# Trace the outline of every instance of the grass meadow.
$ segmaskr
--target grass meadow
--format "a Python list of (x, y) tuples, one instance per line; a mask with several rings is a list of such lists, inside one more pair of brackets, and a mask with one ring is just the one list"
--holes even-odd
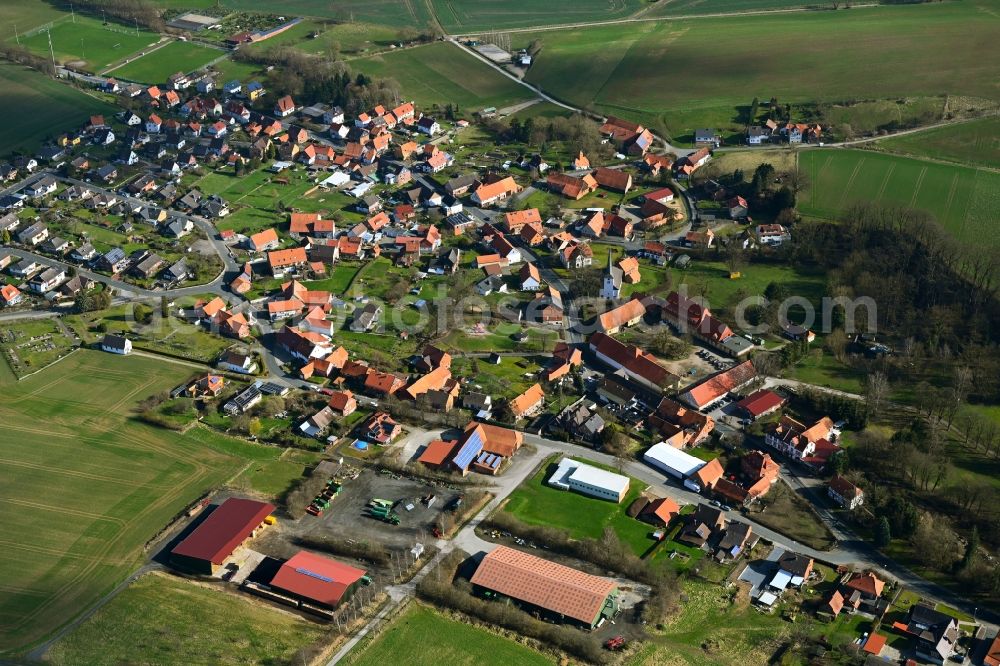
[(21, 150), (37, 147), (46, 139), (54, 138), (61, 132), (78, 126), (93, 114), (113, 113), (115, 107), (76, 89), (53, 80), (34, 70), (8, 63), (0, 63), (0, 97), (4, 101), (0, 106), (0, 145), (7, 151)]
[(227, 592), (155, 572), (140, 578), (53, 647), (47, 654), (48, 662), (55, 665), (86, 664), (97, 666), (131, 663), (215, 664), (290, 663), (297, 650), (320, 639), (323, 634), (323, 628), (313, 622), (255, 601), (243, 595)]
[(147, 426), (131, 417), (135, 403), (148, 396), (171, 388), (192, 374), (192, 368), (139, 356), (123, 357), (90, 350), (80, 350), (40, 373), (15, 383), (8, 372), (0, 375), (0, 419), (8, 435), (0, 462), (0, 520), (4, 524), (0, 569), (6, 573), (0, 587), (0, 654), (15, 654), (41, 640), (97, 600), (139, 565), (145, 555), (143, 546), (191, 501), (235, 475), (246, 462), (236, 441), (207, 431), (194, 438)]
[[(802, 12), (738, 17), (632, 23), (514, 34), (514, 46), (525, 46), (537, 37), (543, 46), (526, 78), (553, 95), (583, 107), (632, 118), (677, 137), (690, 134), (694, 128), (732, 123), (754, 96), (766, 100), (774, 96), (782, 103), (827, 102), (952, 94), (996, 99), (995, 68), (990, 64), (1000, 58), (1000, 43), (994, 38), (998, 19), (977, 4), (947, 3), (932, 5), (869, 8), (835, 12)], [(940, 48), (926, 49), (925, 36), (931, 29)]]
[(452, 44), (440, 42), (398, 52), (351, 60), (351, 68), (371, 76), (395, 79), (401, 86), (404, 96), (412, 99), (421, 107), (426, 108), (435, 105), (458, 104), (465, 113), (492, 106), (501, 107), (525, 101), (534, 97), (530, 91), (495, 71), (475, 57)]
[(20, 39), (20, 43), (34, 53), (44, 56), (49, 56), (49, 33), (57, 62), (96, 73), (118, 61), (157, 42), (159, 38), (158, 34), (141, 29), (137, 33), (134, 27), (123, 24), (111, 23), (104, 25), (101, 20), (77, 13), (74, 19), (68, 16), (58, 20), (48, 31), (39, 31), (29, 37)]
[(188, 73), (198, 69), (220, 56), (225, 55), (224, 51), (188, 42), (174, 41), (113, 71), (113, 75), (118, 78), (149, 84), (161, 84), (166, 82), (168, 77), (178, 71)]
[(911, 135), (906, 135), (879, 141), (876, 145), (889, 151), (912, 156), (922, 157), (1000, 169), (1000, 118), (994, 117), (934, 129)]
[[(629, 490), (624, 500), (619, 504), (552, 487), (546, 484), (560, 458), (556, 457), (551, 459), (521, 485), (509, 498), (503, 510), (529, 524), (549, 526), (568, 531), (574, 539), (600, 539), (606, 526), (611, 527), (623, 542), (629, 545), (637, 555), (641, 555), (654, 543), (650, 537), (653, 527), (627, 516), (625, 511), (647, 486), (639, 480), (632, 478)], [(599, 467), (604, 467), (577, 457), (581, 461)]]
[[(373, 23), (399, 28), (410, 27), (420, 29), (427, 27), (432, 21), (428, 0), (338, 0), (334, 3), (327, 0), (273, 0), (267, 4), (267, 12), (288, 16), (300, 16), (335, 19), (339, 21)], [(260, 11), (261, 6), (259, 0), (223, 0), (222, 4), (228, 8), (250, 11)]]
[(967, 243), (1000, 244), (1000, 235), (995, 224), (997, 205), (1000, 201), (1000, 174), (990, 171), (861, 150), (820, 149), (801, 152), (798, 165), (810, 178), (810, 187), (800, 199), (799, 208), (803, 214), (833, 219), (855, 203), (869, 201), (921, 209), (933, 214), (941, 225), (958, 239)]
[(550, 0), (544, 3), (533, 0), (432, 0), (436, 17), (443, 27), (451, 33), (458, 33), (510, 28), (518, 28), (626, 18), (648, 4), (647, 0)]
[(517, 664), (521, 666), (539, 666), (555, 663), (553, 659), (509, 639), (501, 637), (466, 622), (459, 622), (425, 606), (411, 603), (392, 623), (370, 642), (363, 643), (350, 652), (342, 662), (351, 666), (378, 666), (400, 660), (400, 655), (405, 655), (405, 663), (411, 666), (436, 666), (440, 664), (459, 666), (478, 666), (482, 664)]

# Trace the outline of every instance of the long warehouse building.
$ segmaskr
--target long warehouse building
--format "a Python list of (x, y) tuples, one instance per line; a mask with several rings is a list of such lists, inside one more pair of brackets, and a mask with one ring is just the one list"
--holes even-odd
[(613, 580), (593, 575), (504, 546), (498, 546), (484, 557), (471, 580), (475, 588), (516, 600), (557, 620), (574, 622), (592, 628), (600, 624), (602, 619), (612, 617), (618, 612), (618, 588)]

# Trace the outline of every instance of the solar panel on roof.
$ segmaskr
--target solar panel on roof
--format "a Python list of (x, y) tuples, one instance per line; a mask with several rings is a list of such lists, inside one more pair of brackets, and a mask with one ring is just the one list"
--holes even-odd
[(304, 568), (297, 568), (294, 570), (298, 573), (318, 579), (324, 582), (330, 583), (334, 582), (334, 579), (320, 574)]
[(482, 442), (480, 437), (476, 434), (468, 439), (462, 446), (458, 453), (455, 457), (454, 461), (457, 466), (462, 469), (466, 469), (482, 450)]

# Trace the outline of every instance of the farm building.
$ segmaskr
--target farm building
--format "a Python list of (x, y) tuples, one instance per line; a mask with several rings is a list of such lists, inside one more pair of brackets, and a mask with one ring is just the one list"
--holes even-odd
[(577, 623), (593, 629), (605, 618), (614, 616), (618, 612), (617, 586), (613, 580), (592, 575), (504, 546), (498, 546), (483, 558), (471, 580), (475, 588), (487, 596), (500, 595), (518, 601), (555, 619)]
[(214, 575), (234, 551), (261, 529), (275, 507), (271, 504), (248, 499), (230, 498), (220, 505), (171, 551), (170, 562), (176, 567), (195, 573)]
[(366, 575), (366, 571), (305, 551), (301, 551), (283, 563), (269, 583), (270, 590), (291, 598), (299, 606), (307, 609), (311, 606), (324, 610), (331, 610), (337, 607), (351, 595)]
[(565, 490), (573, 490), (583, 494), (620, 503), (628, 492), (630, 482), (628, 477), (601, 469), (567, 458), (563, 458), (549, 479), (548, 484), (554, 487)]

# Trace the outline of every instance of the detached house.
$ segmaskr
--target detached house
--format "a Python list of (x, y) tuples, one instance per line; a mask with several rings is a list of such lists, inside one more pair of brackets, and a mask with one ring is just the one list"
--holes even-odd
[(287, 95), (277, 100), (274, 109), (274, 113), (277, 117), (282, 118), (290, 116), (295, 112), (296, 108), (295, 104), (291, 96)]
[(479, 185), (474, 191), (472, 195), (472, 201), (479, 206), (491, 206), (496, 204), (521, 191), (522, 187), (515, 182), (513, 178), (509, 176), (492, 183), (484, 183)]
[(127, 337), (110, 334), (106, 334), (100, 344), (100, 349), (106, 352), (124, 355), (131, 353), (132, 349), (132, 343)]
[(828, 487), (828, 493), (829, 497), (842, 507), (850, 510), (854, 510), (863, 503), (864, 495), (862, 489), (846, 480), (845, 478), (839, 475), (835, 475), (830, 481)]

